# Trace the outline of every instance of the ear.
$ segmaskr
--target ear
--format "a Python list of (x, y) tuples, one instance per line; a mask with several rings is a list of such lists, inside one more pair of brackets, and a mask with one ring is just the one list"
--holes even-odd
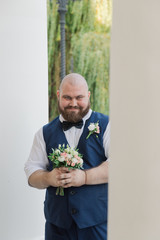
[(60, 94), (60, 90), (57, 90), (57, 97), (59, 100)]
[(90, 98), (90, 91), (88, 91), (88, 98)]

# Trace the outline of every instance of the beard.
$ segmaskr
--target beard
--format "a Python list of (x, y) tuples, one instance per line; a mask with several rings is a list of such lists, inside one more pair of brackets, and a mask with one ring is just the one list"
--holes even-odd
[[(63, 110), (60, 106), (59, 101), (58, 102), (58, 109), (60, 114), (62, 114), (63, 118), (68, 121), (71, 122), (75, 122), (73, 123), (80, 121), (88, 112), (90, 108), (90, 101), (89, 101), (87, 106), (84, 110), (82, 107), (69, 107), (71, 106), (65, 107)], [(73, 111), (69, 111), (68, 113), (67, 109), (72, 109), (70, 108), (79, 109), (79, 111), (77, 112)]]

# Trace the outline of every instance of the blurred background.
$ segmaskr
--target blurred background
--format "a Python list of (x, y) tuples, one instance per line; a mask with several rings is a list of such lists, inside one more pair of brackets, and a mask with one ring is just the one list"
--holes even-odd
[[(109, 232), (108, 239), (131, 240), (160, 240), (159, 226), (160, 220), (160, 176), (159, 172), (160, 166), (159, 140), (160, 136), (160, 104), (160, 70), (159, 63), (160, 49), (159, 45), (160, 41), (159, 15), (160, 2), (156, 0), (150, 1), (142, 0), (137, 2), (130, 0), (114, 0), (113, 22), (111, 48), (111, 57), (109, 53), (111, 16), (111, 5), (109, 1), (88, 0), (74, 1), (70, 0), (67, 7), (65, 28), (66, 32), (66, 73), (78, 72), (85, 76), (95, 100), (91, 99), (93, 109), (106, 113), (108, 112), (108, 84), (110, 75), (110, 106), (111, 132), (109, 210)], [(58, 7), (55, 0), (50, 1), (38, 0), (9, 0), (0, 2), (0, 95), (0, 110), (1, 114), (0, 123), (0, 152), (1, 156), (0, 167), (1, 194), (0, 203), (0, 239), (7, 240), (44, 240), (44, 223), (43, 204), (45, 191), (40, 191), (29, 187), (23, 168), (29, 154), (35, 132), (42, 126), (48, 122), (48, 91), (50, 102), (50, 119), (56, 115), (56, 98), (55, 93), (60, 81), (60, 29)], [(49, 91), (48, 88), (48, 71), (49, 73)], [(109, 57), (111, 67), (109, 72)]]
[[(65, 25), (66, 65), (66, 74), (73, 72), (83, 75), (87, 81), (91, 92), (91, 107), (93, 110), (108, 114), (109, 110), (109, 57), (110, 53), (109, 49), (110, 45), (110, 35), (111, 23), (112, 7), (111, 0), (79, 0), (77, 1), (69, 0), (66, 6), (67, 11), (65, 17), (66, 24)], [(55, 0), (47, 0), (48, 44), (48, 66), (49, 88), (49, 119), (52, 120), (58, 113), (56, 91), (58, 89), (60, 82), (60, 65), (61, 60), (60, 43), (61, 39), (60, 26), (60, 15), (58, 11), (59, 6)]]
[[(24, 171), (24, 165), (29, 155), (35, 132), (58, 114), (57, 107), (56, 91), (59, 85), (61, 78), (60, 68), (61, 64), (61, 57), (60, 44), (61, 40), (60, 27), (60, 15), (58, 11), (60, 1), (28, 0), (10, 0), (6, 1), (0, 1), (0, 64), (1, 68), (0, 73), (0, 110), (1, 114), (0, 123), (0, 152), (1, 156), (0, 167), (1, 194), (0, 205), (0, 239), (7, 240), (44, 240), (44, 222), (43, 206), (45, 191), (32, 188), (28, 186), (27, 180)], [(69, 0), (66, 8), (65, 21), (66, 69), (66, 74), (73, 71), (81, 74), (87, 79), (92, 95), (91, 101), (93, 109), (108, 113), (109, 56), (110, 33), (111, 15), (111, 5), (110, 1), (104, 0), (79, 0), (77, 1)]]

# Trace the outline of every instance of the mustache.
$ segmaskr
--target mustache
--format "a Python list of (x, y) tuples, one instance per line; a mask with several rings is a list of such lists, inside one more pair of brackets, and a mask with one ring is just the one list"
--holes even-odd
[(72, 107), (74, 106), (69, 106), (64, 108), (65, 110), (68, 109), (81, 109), (81, 107), (76, 106)]

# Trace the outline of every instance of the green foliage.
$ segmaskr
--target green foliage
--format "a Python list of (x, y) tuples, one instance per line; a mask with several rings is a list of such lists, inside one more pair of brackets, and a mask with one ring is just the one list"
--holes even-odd
[(49, 117), (50, 119), (54, 117), (58, 114), (57, 106), (57, 102), (56, 91), (59, 85), (60, 77), (59, 79), (60, 67), (60, 32), (59, 19), (59, 15), (57, 11), (58, 7), (55, 0), (52, 1), (47, 1), (47, 10), (48, 30), (48, 69), (49, 89)]
[[(111, 0), (87, 0), (75, 1), (69, 0), (68, 11), (66, 14), (66, 74), (67, 74), (73, 71), (79, 73), (84, 76), (88, 83), (91, 94), (91, 107), (93, 110), (108, 114), (109, 110), (109, 54), (110, 38), (111, 16)], [(52, 2), (48, 1), (48, 52), (49, 94), (50, 120), (54, 118), (58, 113), (57, 108), (56, 91), (60, 83), (60, 36), (59, 15), (57, 11), (58, 7), (55, 0), (52, 0)]]
[(108, 90), (109, 80), (109, 43), (107, 34), (101, 34), (93, 32), (87, 32), (80, 37), (76, 37), (72, 39), (74, 63), (74, 71), (79, 73), (85, 77), (88, 83), (89, 89), (91, 92), (91, 102), (92, 108), (96, 111), (100, 111), (104, 113), (108, 113), (108, 102), (109, 94)]

